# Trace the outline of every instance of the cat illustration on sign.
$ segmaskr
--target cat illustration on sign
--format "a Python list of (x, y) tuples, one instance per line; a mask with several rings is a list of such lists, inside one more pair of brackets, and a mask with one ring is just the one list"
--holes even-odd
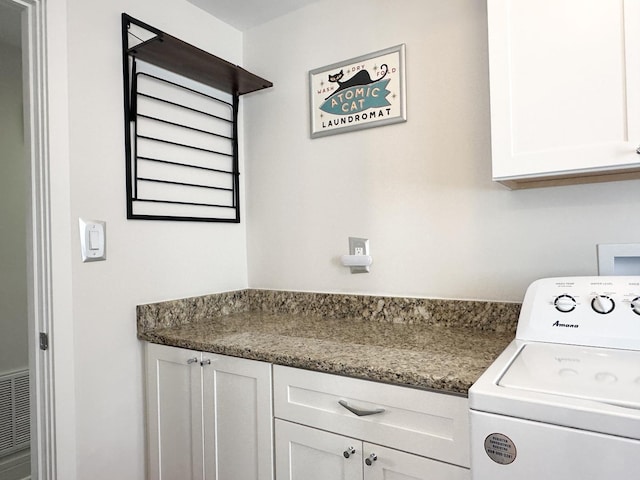
[(344, 76), (343, 70), (335, 74), (329, 74), (328, 77), (329, 82), (337, 83), (339, 86), (332, 94), (325, 98), (327, 100), (339, 92), (348, 88), (355, 86), (362, 86), (374, 83), (384, 78), (388, 72), (388, 68), (387, 64), (382, 64), (380, 68), (383, 70), (383, 74), (377, 79), (373, 80), (367, 70), (359, 70), (354, 76), (343, 82), (340, 82)]

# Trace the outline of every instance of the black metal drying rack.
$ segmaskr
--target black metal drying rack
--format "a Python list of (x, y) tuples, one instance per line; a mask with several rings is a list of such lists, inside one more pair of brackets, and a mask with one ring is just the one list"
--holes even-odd
[(239, 223), (240, 219), (240, 205), (238, 151), (238, 108), (240, 95), (273, 86), (270, 82), (122, 13), (125, 136), (127, 188), (127, 219), (223, 222)]

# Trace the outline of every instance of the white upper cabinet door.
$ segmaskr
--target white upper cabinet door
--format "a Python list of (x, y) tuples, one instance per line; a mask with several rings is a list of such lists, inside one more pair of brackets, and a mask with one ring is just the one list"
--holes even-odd
[(188, 350), (147, 343), (146, 353), (147, 377), (148, 441), (148, 480), (204, 480), (203, 459), (202, 392), (200, 353)]
[(488, 0), (488, 25), (493, 172), (494, 179), (512, 187), (535, 186), (534, 179), (572, 178), (571, 183), (621, 178), (637, 178), (640, 171), (640, 156), (635, 151), (640, 145), (640, 0)]

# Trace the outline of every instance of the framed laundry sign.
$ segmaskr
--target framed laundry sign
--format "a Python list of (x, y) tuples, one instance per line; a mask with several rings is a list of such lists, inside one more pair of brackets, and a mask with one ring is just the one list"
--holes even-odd
[(376, 127), (406, 121), (405, 44), (397, 46), (309, 71), (311, 119), (311, 137), (314, 138), (366, 128)]

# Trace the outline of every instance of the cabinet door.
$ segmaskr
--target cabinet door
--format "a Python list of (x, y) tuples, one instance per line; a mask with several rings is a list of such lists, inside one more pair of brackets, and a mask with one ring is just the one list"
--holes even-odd
[[(469, 469), (425, 458), (372, 444), (364, 443), (363, 454), (365, 460), (364, 471), (364, 480), (470, 480), (470, 474)], [(375, 455), (375, 461), (370, 458), (371, 454)]]
[[(276, 480), (362, 480), (362, 446), (361, 441), (277, 419), (275, 423), (276, 463)], [(348, 456), (343, 452), (348, 452)]]
[(588, 175), (626, 170), (640, 169), (640, 157), (634, 152), (640, 143), (640, 3), (636, 0), (488, 0), (488, 15), (493, 175), (496, 180), (529, 177)]
[(225, 356), (203, 353), (203, 414), (205, 442), (205, 480), (271, 480), (273, 476), (271, 365), (267, 363)]
[(146, 352), (147, 356), (147, 411), (148, 433), (148, 480), (203, 480), (202, 386), (201, 377), (200, 354), (189, 350), (152, 344), (147, 344)]

